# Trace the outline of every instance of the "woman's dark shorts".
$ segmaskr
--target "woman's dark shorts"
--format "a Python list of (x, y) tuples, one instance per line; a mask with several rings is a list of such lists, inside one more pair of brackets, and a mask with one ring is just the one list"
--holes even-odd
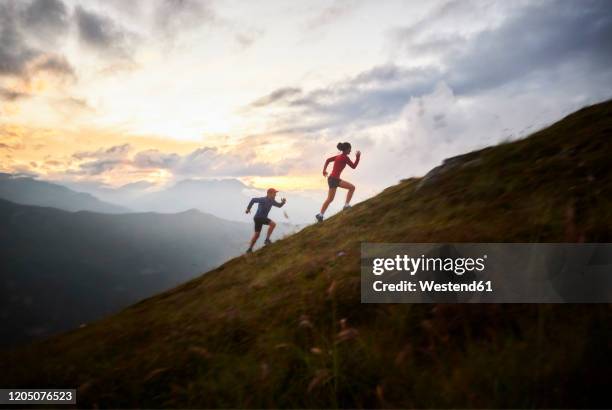
[(329, 176), (331, 177), (328, 177), (328, 185), (330, 189), (339, 187), (341, 180), (341, 179), (333, 177)]
[(269, 225), (271, 221), (269, 218), (256, 217), (254, 218), (255, 228), (255, 232), (261, 232), (263, 224), (264, 225)]

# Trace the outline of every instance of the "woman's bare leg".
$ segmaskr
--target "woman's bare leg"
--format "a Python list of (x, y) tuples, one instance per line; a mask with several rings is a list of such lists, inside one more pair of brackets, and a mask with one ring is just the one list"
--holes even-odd
[(321, 208), (321, 215), (323, 215), (331, 202), (332, 202), (335, 196), (336, 192), (336, 188), (330, 188), (328, 192), (328, 196)]
[(348, 190), (346, 198), (346, 201), (345, 205), (349, 204), (352, 198), (353, 194), (355, 190), (355, 186), (352, 184), (346, 181), (342, 180), (339, 185), (340, 187)]

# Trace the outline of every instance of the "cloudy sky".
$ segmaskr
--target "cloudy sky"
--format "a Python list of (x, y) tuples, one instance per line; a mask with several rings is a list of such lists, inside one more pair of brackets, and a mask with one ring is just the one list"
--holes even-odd
[(238, 178), (255, 187), (274, 185), (285, 190), (326, 190), (321, 170), (324, 159), (334, 154), (337, 142), (347, 140), (363, 152), (362, 165), (343, 176), (357, 185), (359, 197), (364, 198), (405, 177), (422, 174), (446, 157), (527, 134), (582, 106), (612, 98), (612, 0), (552, 1), (374, 1), (340, 0), (299, 2), (218, 0), (0, 0), (0, 171), (33, 174), (48, 180), (97, 182), (116, 186), (142, 180), (165, 185), (186, 178)]

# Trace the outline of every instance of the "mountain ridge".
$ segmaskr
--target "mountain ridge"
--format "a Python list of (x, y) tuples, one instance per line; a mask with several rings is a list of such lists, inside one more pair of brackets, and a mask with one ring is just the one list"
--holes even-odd
[(10, 174), (2, 173), (0, 176), (0, 198), (8, 201), (25, 205), (41, 206), (61, 209), (74, 212), (84, 210), (95, 212), (108, 213), (127, 213), (131, 211), (124, 207), (103, 201), (88, 193), (80, 192), (75, 191), (65, 186), (47, 181), (40, 181), (30, 177), (17, 176)]
[[(190, 178), (177, 181), (167, 186), (159, 187), (148, 185), (142, 190), (142, 181), (133, 183), (115, 189), (69, 184), (77, 189), (82, 189), (98, 197), (110, 202), (119, 204), (135, 211), (144, 212), (176, 213), (191, 208), (199, 209), (204, 212), (213, 214), (227, 220), (244, 221), (244, 210), (252, 196), (259, 196), (264, 194), (265, 190), (252, 187), (235, 178), (217, 179), (198, 179)], [(286, 222), (294, 224), (301, 224), (312, 219), (312, 213), (320, 206), (319, 202), (302, 193), (296, 192), (288, 192), (288, 201), (292, 204), (291, 209), (284, 218)]]

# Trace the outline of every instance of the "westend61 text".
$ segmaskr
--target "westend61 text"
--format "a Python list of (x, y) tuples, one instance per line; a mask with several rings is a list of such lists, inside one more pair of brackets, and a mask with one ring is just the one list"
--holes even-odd
[(493, 290), (491, 281), (474, 281), (467, 283), (454, 283), (450, 282), (444, 283), (439, 283), (432, 281), (418, 281), (418, 288), (416, 283), (404, 280), (397, 283), (385, 283), (381, 281), (375, 281), (373, 284), (373, 290), (377, 292), (414, 292), (418, 291), (427, 292), (492, 292)]

